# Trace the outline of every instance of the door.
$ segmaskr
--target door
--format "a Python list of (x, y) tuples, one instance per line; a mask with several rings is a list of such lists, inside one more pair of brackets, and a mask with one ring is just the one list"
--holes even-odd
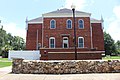
[(69, 47), (68, 42), (68, 37), (63, 37), (63, 48), (68, 48)]

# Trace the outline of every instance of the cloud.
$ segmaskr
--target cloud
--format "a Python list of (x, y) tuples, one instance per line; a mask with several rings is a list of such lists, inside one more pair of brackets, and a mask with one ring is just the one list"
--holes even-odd
[(6, 23), (1, 25), (3, 25), (3, 29), (6, 30), (7, 33), (10, 33), (14, 36), (19, 36), (25, 39), (26, 39), (26, 32), (24, 28), (20, 28), (16, 23), (10, 22), (12, 23)]
[(65, 8), (66, 8), (70, 9), (72, 4), (74, 4), (75, 5), (77, 10), (82, 10), (86, 5), (86, 0), (66, 0), (65, 3)]
[(115, 6), (113, 9), (114, 16), (110, 17), (113, 19), (110, 21), (108, 26), (109, 26), (107, 30), (106, 30), (112, 37), (115, 41), (120, 40), (120, 4), (119, 6)]
[(63, 7), (70, 9), (71, 9), (71, 5), (74, 4), (76, 6), (76, 10), (84, 10), (84, 8), (88, 6), (92, 6), (95, 2), (94, 0), (66, 0), (65, 2), (65, 6)]
[(113, 10), (114, 14), (115, 14), (116, 18), (120, 20), (120, 4), (119, 6), (115, 6)]

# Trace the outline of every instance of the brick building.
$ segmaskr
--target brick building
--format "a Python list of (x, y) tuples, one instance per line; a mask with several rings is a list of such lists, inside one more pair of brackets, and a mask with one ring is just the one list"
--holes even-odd
[[(72, 10), (64, 8), (65, 9), (58, 9), (58, 10), (43, 14), (42, 17), (40, 17), (27, 21), (27, 30), (26, 45), (26, 49), (29, 50), (34, 50), (39, 49), (41, 53), (41, 59), (56, 60), (64, 60), (66, 59), (71, 60), (75, 59), (74, 46), (74, 32), (73, 15)], [(104, 53), (104, 44), (103, 33), (102, 24), (103, 20), (98, 20), (91, 18), (91, 13), (88, 13), (79, 11), (75, 11), (75, 16), (76, 24), (75, 22), (76, 32), (77, 51), (77, 59), (100, 59), (102, 58), (101, 54)]]

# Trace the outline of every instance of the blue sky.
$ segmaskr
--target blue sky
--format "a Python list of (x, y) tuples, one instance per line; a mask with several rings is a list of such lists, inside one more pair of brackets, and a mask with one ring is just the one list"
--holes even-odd
[(112, 37), (115, 41), (120, 40), (120, 14), (120, 0), (0, 0), (0, 20), (2, 20), (2, 23), (1, 23), (4, 27), (4, 28), (7, 32), (12, 34), (13, 35), (20, 36), (24, 38), (24, 40), (26, 35), (25, 26), (25, 21), (27, 16), (28, 18), (28, 20), (33, 19), (37, 17), (39, 17), (44, 13), (52, 11), (63, 8), (71, 8), (69, 7), (73, 4), (76, 5), (76, 10), (92, 13), (92, 18), (101, 19), (101, 15), (103, 16), (104, 22), (104, 30), (108, 32)]

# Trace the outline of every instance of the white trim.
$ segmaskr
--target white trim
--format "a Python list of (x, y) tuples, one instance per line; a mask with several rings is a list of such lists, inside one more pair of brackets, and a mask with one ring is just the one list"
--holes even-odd
[(39, 24), (44, 22), (28, 22), (28, 24)]
[(102, 23), (102, 21), (100, 20), (90, 20), (92, 24), (93, 23)]
[[(78, 48), (84, 48), (84, 37), (78, 37)], [(79, 47), (79, 39), (83, 39), (83, 47)]]
[[(50, 29), (55, 29), (56, 27), (56, 20), (52, 19), (53, 20), (50, 20)], [(51, 21), (53, 21), (55, 22), (54, 26), (55, 24), (55, 28), (51, 28)]]
[[(95, 53), (95, 54), (98, 53), (104, 53), (106, 51), (81, 51), (76, 53)], [(62, 53), (74, 53), (76, 52), (47, 52), (51, 54)]]
[[(83, 19), (79, 19), (78, 22), (78, 28), (80, 29), (84, 29), (84, 20)], [(82, 20), (83, 24), (83, 28), (80, 28), (79, 25), (79, 21)]]
[[(48, 17), (46, 18), (55, 17), (73, 17), (73, 14), (71, 13), (55, 13), (57, 14), (53, 13), (47, 13), (42, 15), (44, 16), (42, 17)], [(79, 13), (74, 14), (77, 15), (74, 17), (90, 17), (91, 15), (92, 14)]]
[(51, 48), (50, 45), (50, 40), (53, 39), (54, 39), (54, 49), (55, 47), (55, 37), (50, 37), (49, 40), (49, 48)]
[[(68, 29), (72, 29), (72, 21), (71, 19), (67, 19), (66, 24), (66, 28)], [(68, 28), (68, 20), (70, 20), (71, 22), (71, 28)]]

